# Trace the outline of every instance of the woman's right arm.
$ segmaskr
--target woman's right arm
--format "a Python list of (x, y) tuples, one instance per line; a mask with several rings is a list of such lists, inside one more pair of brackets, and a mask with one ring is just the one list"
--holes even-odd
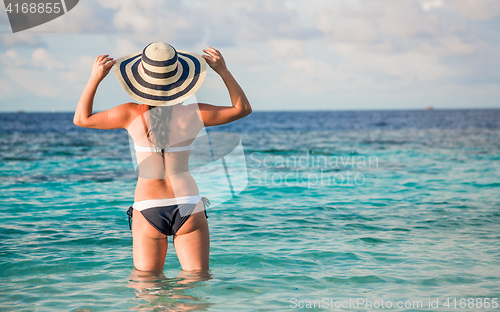
[(203, 51), (209, 55), (203, 55), (203, 57), (211, 68), (220, 75), (228, 90), (231, 100), (232, 106), (217, 106), (206, 104), (199, 104), (199, 108), (203, 122), (205, 126), (214, 126), (224, 124), (243, 118), (252, 112), (251, 106), (244, 92), (227, 68), (224, 60), (219, 51), (209, 47)]

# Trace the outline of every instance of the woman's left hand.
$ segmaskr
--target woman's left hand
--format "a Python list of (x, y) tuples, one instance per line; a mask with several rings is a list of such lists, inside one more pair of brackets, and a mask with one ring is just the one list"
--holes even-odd
[(117, 62), (112, 59), (114, 58), (107, 57), (110, 55), (101, 55), (96, 58), (92, 70), (91, 80), (92, 79), (96, 80), (99, 83), (105, 78), (111, 69), (114, 64)]

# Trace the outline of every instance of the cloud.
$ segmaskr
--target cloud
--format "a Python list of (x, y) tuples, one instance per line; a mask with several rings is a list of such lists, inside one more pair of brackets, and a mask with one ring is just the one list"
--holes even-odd
[(51, 81), (47, 79), (47, 75), (45, 73), (38, 71), (22, 68), (11, 68), (4, 69), (4, 73), (8, 76), (10, 80), (23, 87), (24, 89), (29, 91), (40, 97), (51, 97), (53, 98), (59, 96), (59, 91), (57, 85)]
[(53, 55), (44, 48), (36, 48), (31, 54), (31, 58), (26, 58), (22, 56), (14, 49), (9, 50), (0, 56), (0, 61), (5, 65), (0, 81), (5, 77), (10, 83), (3, 87), (0, 91), (5, 91), (3, 98), (9, 98), (14, 96), (13, 92), (6, 92), (12, 91), (14, 87), (18, 90), (25, 90), (31, 92), (40, 97), (54, 98), (59, 97), (66, 98), (74, 96), (75, 92), (81, 92), (90, 74), (95, 57), (82, 55), (78, 57), (72, 57), (69, 62), (60, 61)]
[(113, 15), (113, 11), (109, 10), (102, 6), (95, 0), (88, 0), (86, 1), (79, 1), (77, 6), (65, 14), (51, 21), (31, 29), (24, 31), (24, 33), (29, 34), (62, 33), (92, 33), (96, 34), (109, 33), (114, 32), (109, 17)]
[(382, 1), (370, 2), (369, 6), (373, 12), (377, 14), (376, 23), (382, 33), (401, 38), (428, 38), (434, 36), (439, 35), (440, 31), (440, 18), (434, 14), (424, 13), (417, 1), (408, 1), (388, 0)]
[(457, 13), (463, 17), (471, 20), (482, 21), (491, 19), (496, 16), (500, 15), (500, 2), (493, 0), (432, 0), (428, 1), (422, 1), (422, 9), (425, 11), (429, 11), (437, 9), (445, 9)]
[(115, 39), (115, 49), (112, 55), (116, 56), (115, 58), (128, 55), (137, 52), (141, 51), (145, 47), (143, 46), (139, 46), (139, 44), (133, 40), (124, 37), (120, 37)]
[(65, 87), (69, 94), (71, 91), (80, 92), (82, 91), (87, 81), (90, 77), (92, 67), (96, 57), (84, 55), (75, 59), (63, 70), (58, 73), (58, 78), (66, 82)]
[(416, 1), (384, 0), (364, 0), (357, 6), (346, 4), (341, 5), (336, 12), (327, 8), (318, 10), (315, 16), (315, 26), (325, 34), (326, 38), (333, 42), (378, 42), (386, 40), (394, 41), (404, 39), (434, 36), (438, 34), (440, 25), (439, 18), (432, 14), (424, 14), (421, 5)]
[(434, 0), (430, 1), (424, 1), (422, 4), (422, 9), (425, 11), (429, 11), (433, 9), (442, 8), (444, 5), (443, 0)]
[(295, 39), (304, 40), (316, 37), (320, 34), (315, 28), (301, 20), (298, 13), (293, 9), (288, 8), (284, 1), (274, 1), (256, 0), (246, 2), (243, 6), (242, 2), (236, 1), (232, 2), (234, 6), (235, 15), (232, 14), (225, 17), (231, 20), (232, 24), (237, 26), (235, 34), (245, 40), (254, 41), (265, 41), (278, 38), (283, 39)]
[(5, 79), (0, 79), (0, 99), (9, 98), (12, 94), (12, 87), (9, 81)]
[(25, 60), (20, 56), (16, 50), (12, 49), (11, 49), (7, 51), (2, 55), (0, 55), (0, 59), (3, 65), (7, 67), (20, 66), (24, 65), (25, 64)]
[(292, 39), (277, 39), (269, 41), (270, 47), (270, 55), (275, 58), (288, 58), (293, 57), (291, 58), (303, 57), (305, 53), (305, 42), (300, 40)]
[(439, 55), (444, 56), (458, 55), (467, 54), (472, 54), (476, 52), (477, 48), (475, 45), (466, 43), (462, 41), (459, 37), (446, 37), (438, 39), (436, 43), (433, 43), (429, 41), (422, 43), (421, 47), (421, 51), (427, 54)]
[[(334, 76), (337, 80), (341, 80), (346, 76), (355, 76), (360, 77), (364, 75), (373, 79), (370, 86), (363, 86), (363, 88), (376, 88), (381, 87), (381, 84), (388, 84), (394, 87), (398, 87), (423, 82), (435, 82), (445, 78), (453, 77), (456, 73), (456, 70), (441, 63), (437, 57), (432, 55), (426, 55), (417, 51), (401, 53), (387, 53), (381, 54), (367, 53), (351, 51), (349, 54), (344, 54), (345, 61), (338, 69)], [(377, 81), (378, 78), (385, 78)]]
[(445, 7), (450, 9), (456, 12), (462, 16), (468, 19), (479, 21), (483, 21), (491, 19), (496, 16), (500, 15), (500, 2), (495, 0), (449, 0), (445, 2)]
[(305, 57), (301, 58), (297, 58), (282, 64), (283, 68), (280, 79), (285, 85), (280, 87), (281, 91), (287, 90), (300, 93), (301, 94), (311, 94), (317, 92), (327, 92), (332, 91), (335, 87), (332, 83), (332, 75), (334, 72), (332, 64), (326, 61), (309, 57)]
[(35, 50), (34, 50), (32, 54), (32, 58), (33, 64), (37, 67), (42, 67), (46, 68), (50, 71), (51, 71), (56, 68), (60, 69), (64, 69), (64, 64), (63, 64), (59, 62), (47, 52), (45, 48), (39, 48)]
[(225, 59), (228, 66), (235, 65), (235, 64), (249, 67), (254, 65), (263, 64), (266, 60), (268, 56), (261, 51), (256, 48), (242, 47), (227, 47), (225, 48), (221, 48), (219, 49)]
[(127, 1), (125, 0), (118, 3), (113, 2), (113, 6), (118, 9), (115, 14), (113, 20), (114, 26), (121, 30), (131, 29), (135, 32), (145, 33), (154, 31), (155, 22), (157, 17), (155, 13), (159, 11), (160, 7), (159, 3), (153, 0), (133, 1)]
[(38, 36), (30, 34), (12, 34), (6, 33), (8, 34), (0, 34), (0, 39), (4, 47), (14, 47), (12, 46), (18, 47), (23, 46), (28, 47), (39, 46), (42, 44)]
[(132, 0), (90, 0), (85, 2), (80, 1), (77, 7), (66, 14), (54, 20), (26, 32), (29, 33), (44, 33), (48, 32), (65, 33), (108, 33), (128, 35), (133, 40), (139, 42), (150, 41), (157, 41), (160, 37), (165, 41), (181, 43), (190, 45), (208, 39), (221, 45), (229, 46), (235, 45), (237, 40), (250, 41), (260, 41), (274, 39), (296, 39), (303, 40), (319, 36), (320, 32), (310, 23), (303, 21), (297, 9), (283, 1), (274, 1), (256, 0), (242, 2), (238, 1), (208, 0), (203, 1), (153, 0), (136, 1)]

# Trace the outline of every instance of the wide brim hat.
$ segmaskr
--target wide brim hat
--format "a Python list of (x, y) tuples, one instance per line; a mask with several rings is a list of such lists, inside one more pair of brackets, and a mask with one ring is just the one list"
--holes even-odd
[(117, 59), (114, 68), (114, 72), (118, 80), (127, 93), (137, 102), (153, 106), (166, 105), (173, 105), (183, 102), (197, 92), (205, 80), (207, 68), (206, 62), (199, 54), (190, 52), (178, 51), (169, 44), (156, 42), (152, 43), (145, 47), (143, 51), (139, 52)]

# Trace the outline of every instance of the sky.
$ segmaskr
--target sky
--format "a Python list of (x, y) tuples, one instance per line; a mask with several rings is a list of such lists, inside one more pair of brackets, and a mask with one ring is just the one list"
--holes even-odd
[[(437, 109), (500, 108), (500, 0), (248, 0), (242, 1), (210, 0), (83, 0), (68, 13), (50, 22), (13, 35), (4, 7), (0, 7), (0, 111), (73, 111), (90, 75), (93, 60), (100, 54), (108, 54), (116, 58), (140, 51), (149, 43), (159, 41), (169, 43), (178, 50), (202, 53), (203, 48), (211, 46), (221, 51), (230, 70), (245, 91), (255, 111), (284, 110), (348, 110), (423, 109), (428, 105)], [(93, 110), (102, 111), (132, 100), (122, 89), (111, 71), (98, 89)], [(230, 105), (229, 96), (220, 77), (209, 69), (206, 81), (196, 95), (196, 101), (218, 105)]]

